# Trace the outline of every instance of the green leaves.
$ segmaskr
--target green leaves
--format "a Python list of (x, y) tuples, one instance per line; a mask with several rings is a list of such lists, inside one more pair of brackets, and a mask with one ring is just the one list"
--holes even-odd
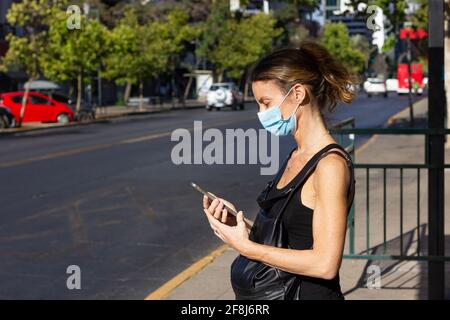
[(276, 20), (270, 15), (260, 13), (238, 21), (230, 19), (226, 21), (223, 27), (221, 35), (218, 40), (218, 44), (208, 53), (208, 57), (215, 65), (219, 74), (226, 70), (231, 78), (239, 79), (246, 68), (258, 60), (264, 54), (271, 49), (273, 40), (281, 34), (283, 30), (275, 27)]
[(51, 19), (55, 8), (62, 8), (68, 4), (68, 0), (23, 0), (13, 4), (7, 14), (7, 20), (10, 25), (25, 27), (24, 29), (30, 31), (37, 32), (41, 29), (46, 26)]
[(230, 16), (228, 5), (228, 1), (218, 0), (213, 7), (212, 11), (208, 18), (202, 25), (202, 32), (197, 49), (197, 55), (210, 61), (215, 65), (216, 73), (220, 77), (226, 69), (230, 78), (239, 79), (247, 68), (272, 48), (273, 40), (283, 33), (283, 30), (275, 27), (276, 19), (270, 14), (268, 15), (261, 13), (247, 17), (242, 17), (238, 20)]
[(106, 44), (106, 36), (107, 30), (99, 21), (85, 18), (83, 15), (81, 18), (81, 29), (68, 30), (66, 23), (68, 17), (64, 11), (55, 11), (49, 25), (49, 29), (48, 36), (49, 40), (45, 51), (41, 54), (40, 61), (44, 75), (49, 78), (58, 81), (63, 81), (75, 79), (80, 75), (83, 76), (90, 72), (95, 72), (100, 66), (103, 58), (107, 49)]
[(347, 27), (342, 23), (330, 23), (325, 25), (321, 41), (325, 47), (329, 50), (332, 56), (333, 56), (355, 74), (360, 73), (364, 69), (367, 59), (363, 52), (357, 50), (349, 37)]
[(187, 24), (189, 17), (186, 13), (179, 10), (174, 10), (168, 14), (165, 20), (157, 21), (149, 21), (143, 24), (139, 23), (137, 15), (134, 10), (130, 9), (126, 13), (123, 19), (107, 35), (108, 50), (107, 55), (104, 61), (105, 65), (103, 76), (109, 79), (114, 79), (116, 83), (120, 85), (129, 84), (136, 84), (146, 77), (154, 77), (161, 73), (168, 71), (171, 67), (171, 57), (178, 55), (184, 49), (183, 42), (193, 40), (198, 34), (198, 29)]

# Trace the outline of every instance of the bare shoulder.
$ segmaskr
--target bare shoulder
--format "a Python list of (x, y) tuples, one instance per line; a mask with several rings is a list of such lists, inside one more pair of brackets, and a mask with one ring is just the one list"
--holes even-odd
[(342, 156), (335, 153), (327, 153), (318, 163), (316, 167), (315, 173), (315, 177), (314, 182), (315, 186), (323, 186), (324, 184), (330, 187), (333, 186), (334, 188), (338, 187), (342, 188), (346, 188), (350, 182), (350, 173), (347, 160)]

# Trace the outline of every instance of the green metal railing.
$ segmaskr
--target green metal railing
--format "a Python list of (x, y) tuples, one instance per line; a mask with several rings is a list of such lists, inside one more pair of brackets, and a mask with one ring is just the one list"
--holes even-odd
[[(375, 128), (365, 129), (355, 128), (355, 121), (353, 117), (342, 121), (330, 128), (329, 132), (336, 136), (336, 140), (349, 152), (353, 159), (355, 171), (358, 169), (365, 170), (366, 208), (365, 217), (366, 221), (365, 230), (365, 250), (355, 253), (355, 201), (353, 204), (349, 213), (348, 222), (348, 253), (344, 253), (344, 258), (349, 259), (386, 260), (415, 260), (438, 261), (450, 261), (450, 256), (434, 256), (421, 254), (422, 245), (421, 240), (420, 201), (420, 189), (421, 169), (440, 168), (450, 168), (450, 163), (443, 166), (433, 166), (429, 164), (427, 151), (428, 145), (427, 140), (429, 135), (434, 134), (450, 134), (450, 129), (439, 130), (412, 128), (401, 128), (397, 129), (389, 128)], [(383, 135), (423, 135), (425, 138), (425, 159), (424, 163), (402, 163), (398, 164), (378, 163), (357, 163), (355, 160), (355, 135), (372, 135), (374, 134)], [(415, 170), (417, 182), (417, 215), (416, 220), (417, 228), (417, 248), (413, 254), (407, 254), (404, 249), (404, 185), (404, 170)], [(387, 248), (388, 241), (387, 236), (387, 223), (392, 217), (388, 216), (386, 202), (387, 198), (386, 189), (387, 191), (386, 174), (388, 169), (395, 169), (399, 170), (399, 194), (400, 199), (399, 218), (399, 233), (400, 249), (398, 254), (389, 254)], [(375, 249), (371, 247), (370, 238), (370, 169), (382, 169), (383, 193), (383, 222), (381, 231), (383, 235), (382, 243), (376, 246)], [(381, 248), (382, 253), (373, 253)]]

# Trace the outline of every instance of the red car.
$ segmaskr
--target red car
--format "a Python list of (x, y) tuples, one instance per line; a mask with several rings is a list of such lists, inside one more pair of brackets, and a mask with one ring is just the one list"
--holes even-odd
[[(74, 112), (65, 104), (52, 99), (45, 95), (37, 92), (29, 92), (28, 99), (25, 109), (24, 117), (22, 122), (52, 122), (67, 123), (74, 120)], [(6, 93), (0, 94), (0, 103), (9, 109), (14, 116), (18, 123), (22, 104), (22, 100), (25, 93), (23, 92), (10, 92)]]

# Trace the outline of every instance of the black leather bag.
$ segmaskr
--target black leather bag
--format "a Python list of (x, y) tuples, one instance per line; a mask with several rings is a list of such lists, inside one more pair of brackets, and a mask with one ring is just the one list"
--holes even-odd
[[(301, 295), (301, 276), (275, 268), (258, 261), (252, 260), (240, 254), (233, 262), (231, 266), (231, 283), (237, 300), (299, 300)], [(299, 179), (297, 183), (274, 197), (267, 199), (267, 195), (270, 190), (278, 181), (282, 174), (290, 156), (295, 149), (292, 150), (285, 162), (278, 172), (275, 178), (268, 183), (263, 191), (258, 198), (258, 203), (261, 208), (254, 222), (253, 226), (249, 235), (249, 239), (258, 243), (283, 248), (290, 248), (286, 238), (286, 234), (281, 221), (282, 215), (287, 205), (296, 191), (314, 169), (321, 157), (325, 155), (328, 150), (332, 148), (341, 148), (351, 161), (351, 159), (347, 152), (340, 145), (332, 143), (326, 146), (312, 157), (303, 168), (299, 175)], [(280, 211), (275, 214), (270, 212), (271, 206), (282, 197), (286, 197)], [(352, 179), (354, 179), (353, 174), (353, 167), (352, 170)]]

